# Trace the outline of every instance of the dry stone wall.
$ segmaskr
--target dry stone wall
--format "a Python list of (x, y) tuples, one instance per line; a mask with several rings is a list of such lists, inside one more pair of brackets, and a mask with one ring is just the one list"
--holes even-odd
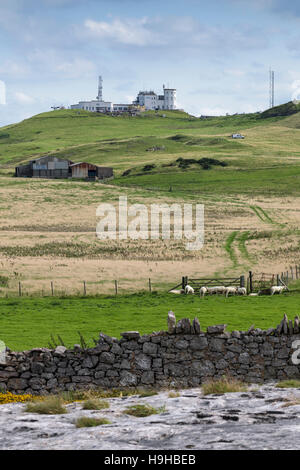
[(59, 345), (55, 350), (42, 348), (21, 352), (12, 352), (7, 350), (5, 363), (0, 364), (0, 389), (20, 393), (44, 394), (67, 390), (86, 388), (159, 387), (194, 387), (209, 379), (230, 376), (249, 382), (260, 383), (266, 381), (293, 378), (300, 378), (300, 366), (295, 365), (295, 341), (300, 339), (299, 320), (297, 316), (293, 323), (285, 316), (278, 327), (262, 330), (252, 327), (247, 331), (226, 332), (226, 325), (209, 326), (206, 332), (202, 331), (197, 318), (191, 323), (189, 319), (182, 319), (177, 322), (174, 313), (168, 312), (168, 330), (141, 336), (138, 332), (124, 332), (119, 340), (100, 333), (98, 344), (94, 348), (83, 349), (77, 344), (71, 350)]

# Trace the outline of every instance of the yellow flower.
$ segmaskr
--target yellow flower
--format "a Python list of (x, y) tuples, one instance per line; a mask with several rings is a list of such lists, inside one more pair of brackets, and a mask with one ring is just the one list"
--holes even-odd
[(34, 396), (30, 394), (17, 395), (10, 392), (5, 392), (7, 393), (0, 393), (0, 405), (2, 404), (17, 403), (21, 403), (34, 400), (39, 398), (40, 399), (41, 397)]

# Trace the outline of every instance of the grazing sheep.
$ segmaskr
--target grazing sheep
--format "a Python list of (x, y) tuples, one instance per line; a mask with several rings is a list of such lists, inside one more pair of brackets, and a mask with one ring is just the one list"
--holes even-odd
[(200, 293), (200, 297), (204, 297), (205, 295), (208, 291), (208, 290), (207, 288), (203, 286), (203, 287), (200, 288), (199, 293)]
[(209, 294), (222, 294), (224, 293), (226, 288), (224, 287), (226, 286), (216, 286), (208, 288), (208, 290)]
[(186, 285), (185, 288), (185, 294), (194, 294), (194, 290), (190, 285)]
[(276, 293), (280, 294), (285, 290), (287, 290), (287, 287), (285, 286), (272, 286), (270, 290), (272, 296), (273, 295)]
[(247, 291), (245, 287), (238, 287), (237, 290), (237, 294), (240, 295), (247, 295)]
[(229, 286), (225, 288), (225, 296), (227, 297), (230, 295), (228, 294), (232, 294), (235, 295), (237, 292), (237, 287), (233, 286)]

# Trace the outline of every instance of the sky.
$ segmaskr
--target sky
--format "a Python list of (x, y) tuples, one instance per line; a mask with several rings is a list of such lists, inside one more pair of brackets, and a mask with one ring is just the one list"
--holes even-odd
[(177, 106), (194, 115), (214, 115), (261, 111), (269, 107), (269, 68), (275, 71), (275, 104), (281, 104), (300, 96), (300, 2), (293, 0), (162, 0), (0, 0), (0, 126), (17, 122), (38, 113), (50, 111), (52, 106), (63, 105), (67, 107), (81, 100), (95, 99), (97, 92), (98, 75), (103, 76), (103, 98), (114, 103), (125, 103), (133, 101), (140, 90), (150, 89), (162, 94), (162, 84), (177, 89)]

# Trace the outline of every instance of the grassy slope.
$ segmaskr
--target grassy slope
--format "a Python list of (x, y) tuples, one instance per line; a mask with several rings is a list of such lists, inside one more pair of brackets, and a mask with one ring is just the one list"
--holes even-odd
[[(37, 115), (20, 123), (5, 127), (0, 129), (0, 162), (5, 163), (13, 163), (49, 152), (70, 156), (80, 158), (84, 155), (86, 159), (103, 163), (110, 158), (111, 163), (120, 154), (145, 154), (147, 147), (157, 143), (162, 143), (161, 138), (168, 146), (165, 153), (178, 152), (186, 150), (187, 146), (169, 141), (165, 142), (166, 137), (176, 134), (203, 135), (229, 134), (239, 128), (247, 129), (256, 126), (261, 126), (266, 123), (258, 118), (256, 114), (216, 118), (203, 121), (192, 117), (182, 112), (165, 112), (166, 118), (149, 111), (137, 117), (130, 117), (126, 116), (114, 117), (82, 111), (66, 110), (60, 110)], [(268, 120), (268, 124), (279, 119), (278, 118)], [(209, 138), (205, 142), (210, 145)], [(199, 142), (202, 147), (204, 142)]]
[[(298, 159), (300, 155), (300, 112), (288, 117), (272, 117), (263, 120), (259, 114), (240, 115), (200, 120), (182, 112), (165, 112), (166, 118), (149, 111), (137, 117), (122, 116), (118, 117), (99, 115), (83, 111), (61, 110), (41, 114), (17, 124), (0, 129), (0, 160), (2, 168), (13, 168), (17, 163), (49, 153), (76, 161), (88, 161), (102, 165), (114, 166), (116, 178), (113, 184), (168, 191), (171, 185), (173, 190), (188, 198), (190, 192), (194, 192), (221, 194), (250, 192), (254, 191), (266, 194), (298, 194), (300, 170)], [(229, 163), (227, 168), (214, 167), (210, 171), (193, 166), (186, 170), (165, 166), (175, 161), (178, 157), (198, 159), (204, 157), (215, 158)], [(229, 137), (232, 132), (243, 132), (247, 138), (242, 141), (234, 141)], [(153, 163), (157, 166), (150, 174), (143, 172), (143, 166), (147, 163)], [(134, 169), (134, 173), (126, 177), (120, 177), (126, 169)], [(148, 151), (154, 146), (159, 147), (157, 151)]]
[[(183, 296), (168, 294), (141, 294), (117, 296), (81, 297), (57, 298), (53, 297), (35, 298), (10, 298), (1, 300), (0, 307), (1, 329), (1, 338), (11, 349), (18, 350), (29, 349), (35, 347), (47, 347), (50, 340), (50, 335), (60, 335), (67, 346), (72, 346), (79, 341), (78, 330), (82, 333), (89, 345), (93, 345), (92, 338), (97, 338), (100, 331), (119, 338), (121, 332), (132, 330), (138, 331), (142, 334), (166, 329), (167, 313), (170, 309), (174, 311), (178, 319), (185, 317), (192, 319), (197, 315), (203, 329), (212, 324), (228, 323), (228, 330), (247, 330), (253, 323), (257, 327), (265, 329), (279, 324), (285, 312), (292, 319), (299, 311), (300, 294), (292, 294), (270, 297), (233, 297), (226, 299), (222, 296), (201, 299), (197, 296)], [(22, 323), (22, 334), (19, 330)]]

